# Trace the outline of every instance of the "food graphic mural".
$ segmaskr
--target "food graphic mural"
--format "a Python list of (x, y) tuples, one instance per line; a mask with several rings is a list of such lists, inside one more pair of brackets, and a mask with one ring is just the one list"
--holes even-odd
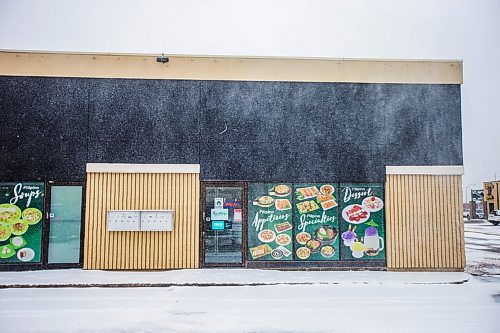
[(294, 221), (295, 235), (295, 255), (297, 260), (339, 260), (338, 243), (339, 245), (338, 236), (339, 232), (338, 223), (338, 206), (337, 202), (336, 189), (333, 184), (299, 184), (295, 186), (295, 199), (294, 203), (295, 215)]
[(382, 184), (341, 184), (338, 196), (341, 212), (341, 243), (342, 249), (341, 260), (364, 260), (385, 259), (384, 206), (383, 188)]
[(42, 224), (44, 201), (44, 183), (0, 183), (0, 264), (15, 263), (40, 262), (41, 258)]
[(249, 198), (248, 207), (249, 216), (248, 223), (248, 236), (249, 260), (292, 260), (293, 243), (292, 240), (292, 186), (288, 184), (253, 183), (255, 184), (249, 184), (248, 197)]

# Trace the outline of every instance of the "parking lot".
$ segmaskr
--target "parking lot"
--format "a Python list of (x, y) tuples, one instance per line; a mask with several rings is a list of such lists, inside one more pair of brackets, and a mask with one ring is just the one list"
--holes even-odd
[(467, 261), (466, 272), (475, 275), (495, 275), (500, 274), (500, 226), (495, 226), (485, 220), (464, 220), (464, 221), (466, 256)]

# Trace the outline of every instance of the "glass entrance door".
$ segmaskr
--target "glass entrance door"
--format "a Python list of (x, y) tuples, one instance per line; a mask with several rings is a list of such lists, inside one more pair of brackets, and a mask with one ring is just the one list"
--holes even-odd
[(56, 265), (73, 267), (78, 266), (81, 262), (82, 203), (83, 195), (83, 186), (74, 184), (69, 185), (54, 185), (50, 185), (50, 196), (48, 242), (48, 252), (47, 263)]
[(243, 248), (244, 206), (244, 188), (243, 184), (237, 183), (226, 183), (222, 184), (212, 183), (204, 183), (202, 188), (203, 190), (202, 207), (202, 223), (203, 261), (205, 266), (241, 266), (243, 263)]

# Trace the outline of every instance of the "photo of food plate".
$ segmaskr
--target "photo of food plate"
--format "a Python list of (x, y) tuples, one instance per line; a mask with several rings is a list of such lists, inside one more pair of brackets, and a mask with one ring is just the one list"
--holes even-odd
[(274, 198), (273, 198), (270, 196), (261, 196), (254, 200), (253, 205), (256, 205), (262, 207), (269, 207), (273, 205), (274, 203)]
[(306, 248), (307, 248), (312, 252), (318, 252), (321, 246), (321, 242), (320, 241), (315, 239), (312, 239), (306, 242)]
[(321, 245), (330, 245), (336, 240), (338, 233), (337, 229), (333, 226), (329, 225), (322, 225), (318, 227), (317, 227), (315, 231), (315, 238), (323, 244)]
[(351, 204), (353, 205), (346, 206), (342, 211), (342, 218), (347, 222), (354, 224), (360, 224), (365, 222), (369, 219), (370, 215), (370, 212), (358, 204)]
[(275, 206), (277, 210), (287, 210), (291, 209), (291, 204), (289, 200), (287, 199), (276, 199), (275, 202)]
[(307, 242), (308, 241), (312, 238), (310, 233), (305, 232), (301, 232), (296, 235), (296, 239), (297, 243), (301, 245), (305, 245)]
[(337, 202), (336, 201), (332, 199), (321, 203), (321, 205), (324, 211), (328, 210), (337, 206), (338, 206)]
[(331, 257), (335, 254), (335, 250), (333, 246), (329, 245), (325, 246), (323, 246), (320, 251), (321, 255), (326, 258), (330, 258)]
[(311, 251), (306, 247), (301, 247), (296, 250), (296, 254), (299, 259), (306, 259), (310, 257)]
[(10, 227), (9, 226), (0, 224), (0, 241), (4, 241), (8, 239), (11, 236), (12, 232)]
[(21, 236), (17, 236), (10, 239), (10, 242), (15, 249), (18, 249), (26, 245), (26, 243), (25, 239)]
[(34, 251), (30, 248), (24, 248), (20, 250), (19, 250), (17, 254), (17, 258), (22, 261), (32, 261), (35, 255)]
[(331, 200), (335, 199), (334, 198), (332, 194), (319, 194), (317, 197), (317, 199), (318, 203), (322, 203)]
[(264, 229), (258, 233), (258, 238), (261, 242), (265, 243), (269, 243), (275, 240), (276, 236), (275, 232), (269, 229)]
[(276, 226), (274, 227), (277, 233), (280, 233), (289, 230), (293, 228), (290, 222), (287, 221), (285, 222), (274, 225)]
[(284, 255), (282, 250), (280, 249), (275, 249), (271, 252), (271, 256), (275, 259), (281, 259), (283, 256)]
[(320, 186), (320, 192), (324, 194), (333, 194), (334, 192), (334, 187), (331, 185), (327, 184)]
[(293, 253), (285, 247), (283, 246), (278, 246), (280, 247), (275, 248), (280, 250), (282, 251), (284, 256), (287, 257), (291, 255)]
[(21, 217), (21, 210), (18, 206), (11, 204), (6, 203), (4, 204), (0, 204), (0, 222), (13, 222), (17, 220)]
[(9, 258), (15, 255), (15, 251), (14, 247), (10, 244), (6, 244), (8, 245), (1, 246), (0, 249), (0, 258), (5, 259)]
[(35, 208), (26, 208), (22, 213), (23, 220), (26, 221), (29, 225), (33, 225), (38, 223), (42, 218), (42, 213), (39, 209)]
[(18, 220), (14, 222), (12, 222), (10, 227), (13, 235), (21, 235), (25, 233), (28, 229), (29, 226), (28, 223), (22, 220)]
[(283, 184), (279, 184), (281, 185), (276, 185), (270, 192), (269, 194), (281, 197), (287, 196), (291, 193), (291, 189), (290, 186)]
[(250, 248), (250, 252), (253, 259), (257, 259), (265, 256), (271, 253), (272, 251), (271, 247), (267, 244), (263, 244), (252, 248)]
[(383, 207), (384, 205), (382, 199), (376, 196), (370, 196), (363, 199), (362, 204), (363, 207), (370, 212), (375, 212), (380, 211)]
[(316, 197), (320, 193), (316, 186), (311, 186), (307, 187), (301, 188), (296, 189), (297, 194), (297, 199), (302, 200), (303, 200)]
[(278, 245), (284, 245), (282, 246), (288, 245), (291, 241), (291, 237), (287, 234), (281, 234), (277, 236), (275, 240)]
[(303, 214), (317, 210), (319, 207), (315, 201), (311, 200), (307, 201), (299, 202), (297, 205), (297, 207), (300, 213)]

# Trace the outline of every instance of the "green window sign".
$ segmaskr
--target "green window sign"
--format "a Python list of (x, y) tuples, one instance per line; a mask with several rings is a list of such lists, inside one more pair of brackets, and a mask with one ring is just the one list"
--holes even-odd
[(331, 183), (328, 184), (301, 184), (295, 185), (295, 200), (294, 204), (295, 214), (294, 222), (295, 234), (295, 258), (298, 260), (339, 260), (338, 237), (339, 233), (338, 218), (338, 206), (336, 194), (336, 186)]
[(341, 184), (338, 196), (340, 204), (341, 226), (341, 260), (366, 260), (385, 259), (384, 192), (383, 184)]
[(41, 260), (42, 229), (44, 209), (44, 183), (34, 183), (21, 182), (17, 183), (0, 183), (0, 264), (21, 263), (33, 263), (42, 261)]
[(248, 222), (248, 243), (250, 260), (332, 261), (337, 260), (353, 261), (362, 260), (385, 260), (384, 189), (383, 184), (348, 184), (322, 183), (288, 184), (280, 183), (249, 183)]
[(292, 260), (293, 247), (292, 236), (292, 184), (274, 183), (276, 184), (262, 183), (249, 184), (248, 196), (249, 200), (248, 205), (249, 216), (248, 225), (248, 238), (249, 256), (250, 260)]
[(212, 221), (211, 229), (214, 230), (224, 230), (224, 228), (225, 222), (223, 221)]

